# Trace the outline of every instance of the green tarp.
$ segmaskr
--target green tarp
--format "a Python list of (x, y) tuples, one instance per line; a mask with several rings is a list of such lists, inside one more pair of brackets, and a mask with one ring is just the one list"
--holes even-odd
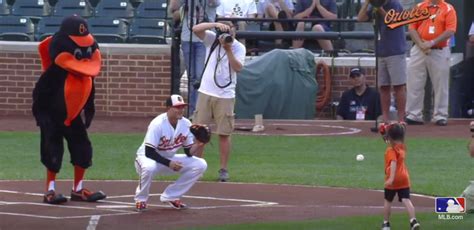
[(313, 53), (308, 50), (304, 49), (284, 50), (276, 49), (272, 51), (247, 62), (243, 69), (237, 76), (236, 99), (236, 118), (241, 119), (253, 119), (255, 114), (263, 114), (264, 119), (315, 119), (315, 103), (318, 86), (315, 78), (316, 66)]

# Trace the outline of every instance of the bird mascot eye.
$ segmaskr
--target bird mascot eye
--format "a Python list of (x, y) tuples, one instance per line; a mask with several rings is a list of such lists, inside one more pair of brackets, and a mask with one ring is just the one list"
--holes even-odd
[(78, 48), (77, 47), (74, 51), (74, 56), (77, 60), (81, 60), (83, 57), (82, 51)]
[(86, 56), (89, 58), (91, 58), (92, 54), (92, 47), (88, 47), (86, 52)]

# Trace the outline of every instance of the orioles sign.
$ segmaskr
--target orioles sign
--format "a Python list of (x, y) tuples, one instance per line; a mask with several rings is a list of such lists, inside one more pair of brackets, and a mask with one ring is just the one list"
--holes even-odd
[(428, 9), (427, 8), (421, 9), (417, 7), (408, 10), (404, 10), (400, 12), (396, 12), (394, 9), (390, 9), (386, 14), (384, 20), (385, 24), (390, 28), (393, 29), (403, 25), (413, 23), (419, 21), (424, 20), (430, 17), (430, 14)]

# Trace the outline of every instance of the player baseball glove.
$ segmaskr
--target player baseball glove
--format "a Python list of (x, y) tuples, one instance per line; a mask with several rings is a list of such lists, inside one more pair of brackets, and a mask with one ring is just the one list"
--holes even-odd
[(211, 132), (210, 128), (206, 125), (198, 124), (193, 124), (195, 125), (190, 126), (190, 131), (194, 136), (196, 140), (203, 143), (207, 143), (210, 141), (211, 137)]

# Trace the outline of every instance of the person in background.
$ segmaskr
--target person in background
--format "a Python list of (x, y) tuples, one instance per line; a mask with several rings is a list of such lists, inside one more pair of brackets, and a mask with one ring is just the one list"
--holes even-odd
[[(191, 13), (189, 10), (190, 4), (190, 0), (171, 0), (169, 6), (174, 19), (176, 21), (181, 22), (181, 50), (182, 50), (188, 76), (190, 81), (189, 96), (189, 115), (192, 115), (195, 109), (197, 98), (197, 92), (199, 87), (204, 66), (204, 61), (206, 53), (206, 49), (201, 40), (192, 33), (190, 17)], [(193, 20), (193, 25), (203, 22), (214, 22), (216, 17), (216, 10), (222, 0), (202, 0), (200, 1), (195, 1), (195, 8)], [(192, 52), (192, 58), (190, 55)]]
[(339, 104), (337, 110), (337, 120), (372, 120), (376, 119), (381, 114), (380, 107), (379, 94), (375, 89), (370, 87), (366, 85), (365, 80), (365, 76), (361, 68), (353, 68), (350, 72), (349, 77), (353, 87), (343, 93)]
[(424, 124), (422, 115), (424, 96), (424, 90), (428, 73), (431, 80), (434, 92), (434, 98), (433, 121), (437, 126), (446, 126), (448, 118), (449, 88), (450, 52), (450, 48), (448, 45), (448, 39), (456, 32), (457, 22), (457, 18), (455, 8), (450, 4), (442, 0), (426, 0), (416, 6), (422, 9), (427, 9), (431, 15), (428, 19), (409, 24), (409, 31), (411, 39), (415, 43), (410, 52), (410, 59), (408, 63), (408, 70), (406, 116), (406, 123), (410, 125), (420, 125)]
[(398, 0), (385, 0), (385, 2), (380, 8), (369, 7), (369, 1), (365, 1), (360, 10), (358, 16), (358, 21), (365, 22), (373, 19), (375, 9), (377, 23), (379, 36), (375, 39), (378, 39), (376, 50), (377, 60), (377, 79), (379, 88), (383, 122), (389, 123), (390, 119), (391, 89), (392, 87), (394, 91), (395, 101), (398, 114), (398, 121), (404, 121), (405, 116), (407, 71), (406, 56), (406, 47), (405, 30), (403, 26), (392, 29), (388, 28), (383, 22), (386, 12), (390, 10), (394, 10), (399, 13), (404, 9)]
[[(217, 17), (222, 18), (257, 18), (257, 5), (255, 0), (223, 0), (217, 9)], [(237, 27), (239, 31), (245, 31), (248, 23), (244, 21), (237, 22)], [(239, 39), (240, 42), (245, 45), (245, 39)]]
[[(229, 180), (228, 163), (231, 147), (231, 135), (234, 129), (234, 122), (235, 90), (237, 82), (237, 73), (242, 70), (245, 59), (246, 49), (244, 45), (235, 39), (235, 29), (232, 23), (224, 22), (214, 23), (202, 23), (193, 27), (193, 31), (204, 43), (208, 51), (208, 55), (204, 72), (201, 86), (199, 90), (198, 100), (193, 122), (196, 124), (207, 124), (212, 121), (217, 125), (216, 129), (212, 132), (219, 135), (220, 168), (219, 172), (219, 181), (224, 182)], [(214, 29), (222, 35), (219, 35), (212, 31)], [(198, 156), (202, 157), (203, 151)]]
[[(312, 18), (333, 19), (337, 19), (337, 6), (335, 0), (300, 0), (296, 2), (295, 9), (295, 13), (294, 18), (297, 19)], [(330, 22), (316, 22), (312, 23), (311, 30), (317, 32), (323, 32), (331, 30), (331, 26)], [(318, 42), (322, 50), (327, 51), (333, 51), (333, 46), (331, 40), (317, 39)], [(293, 40), (292, 48), (300, 48), (303, 46), (304, 40)], [(304, 31), (305, 27), (305, 22), (298, 22), (297, 24), (296, 31)]]
[[(294, 6), (292, 0), (259, 0), (258, 7), (259, 17), (264, 18), (262, 17), (273, 19), (287, 19), (293, 17)], [(289, 31), (291, 26), (290, 25), (292, 24), (283, 22), (283, 23), (278, 22), (274, 22), (270, 25), (273, 26), (275, 31)], [(282, 43), (282, 39), (276, 39), (274, 44), (281, 45)]]

